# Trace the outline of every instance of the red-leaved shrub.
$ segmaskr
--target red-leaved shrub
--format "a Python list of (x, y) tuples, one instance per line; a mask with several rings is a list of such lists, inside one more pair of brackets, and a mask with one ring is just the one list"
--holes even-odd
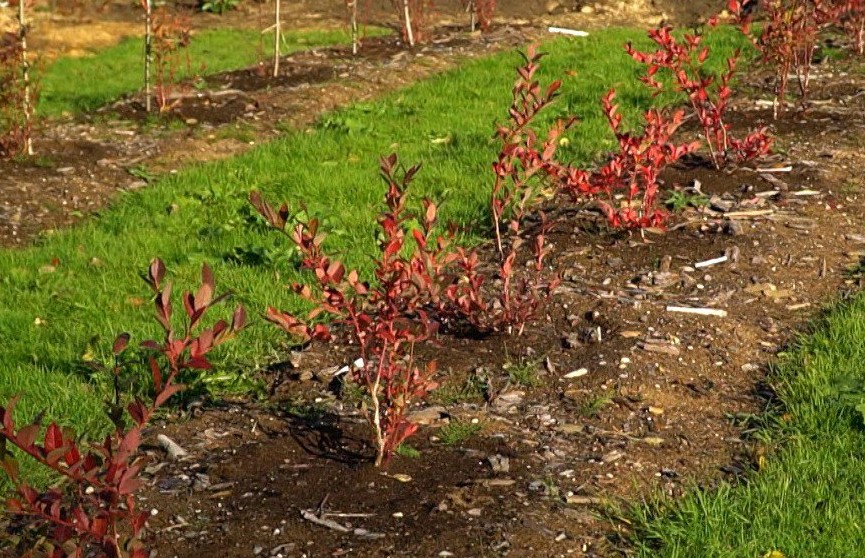
[(768, 153), (772, 141), (767, 137), (765, 128), (755, 131), (742, 139), (730, 138), (729, 126), (725, 121), (725, 113), (732, 95), (731, 82), (735, 74), (740, 53), (738, 49), (727, 60), (727, 70), (716, 78), (702, 69), (710, 54), (710, 49), (702, 45), (703, 35), (684, 33), (682, 40), (677, 40), (670, 27), (659, 27), (649, 31), (649, 37), (659, 48), (653, 52), (642, 52), (635, 49), (630, 42), (626, 46), (626, 51), (636, 61), (647, 66), (646, 74), (640, 79), (659, 94), (667, 87), (664, 82), (657, 79), (659, 70), (666, 69), (672, 76), (675, 90), (686, 95), (703, 132), (703, 137), (714, 166), (719, 169), (726, 164), (732, 154), (739, 164), (747, 158), (759, 157)]
[[(319, 233), (319, 220), (302, 221), (291, 215), (286, 204), (275, 210), (255, 191), (249, 200), (269, 224), (289, 237), (302, 254), (302, 268), (312, 271), (319, 286), (315, 290), (305, 285), (296, 284), (293, 289), (315, 307), (304, 319), (273, 308), (267, 309), (267, 318), (288, 333), (304, 339), (330, 340), (334, 337), (357, 346), (363, 364), (353, 368), (353, 380), (363, 388), (367, 398), (367, 417), (372, 430), (376, 452), (375, 463), (378, 467), (388, 460), (399, 445), (416, 431), (417, 425), (405, 420), (411, 405), (436, 386), (433, 378), (436, 368), (434, 360), (419, 366), (414, 359), (415, 345), (430, 338), (437, 326), (425, 307), (437, 291), (437, 269), (446, 264), (438, 259), (446, 256), (430, 246), (439, 242), (431, 237), (436, 218), (436, 206), (427, 200), (422, 214), (415, 215), (406, 208), (406, 191), (419, 166), (409, 168), (400, 178), (396, 176), (396, 156), (382, 159), (382, 172), (388, 186), (385, 210), (377, 220), (382, 232), (375, 270), (375, 285), (363, 283), (356, 270), (348, 271), (342, 263), (325, 255), (322, 249), (324, 235)], [(412, 238), (417, 248), (407, 255), (406, 240)], [(416, 218), (421, 228), (412, 230), (409, 222)], [(318, 317), (327, 317), (332, 323), (313, 323)]]
[[(6, 502), (6, 509), (40, 533), (34, 553), (51, 558), (78, 558), (100, 556), (111, 558), (147, 558), (151, 556), (140, 539), (149, 514), (139, 509), (135, 495), (142, 485), (139, 477), (145, 461), (138, 453), (143, 431), (159, 408), (184, 387), (177, 378), (186, 369), (211, 369), (207, 356), (212, 349), (228, 340), (245, 325), (245, 312), (241, 306), (236, 309), (230, 322), (220, 321), (208, 328), (201, 328), (201, 320), (225, 295), (215, 297), (213, 276), (206, 264), (202, 270), (202, 283), (195, 294), (187, 292), (182, 296), (186, 317), (184, 327), (178, 331), (172, 324), (171, 284), (162, 284), (165, 268), (161, 261), (155, 259), (150, 266), (147, 281), (155, 291), (156, 318), (164, 330), (162, 341), (145, 341), (142, 346), (155, 352), (149, 358), (153, 390), (152, 399), (145, 401), (137, 398), (125, 405), (119, 386), (119, 378), (123, 371), (121, 356), (131, 337), (127, 334), (119, 335), (113, 345), (114, 362), (109, 371), (114, 375), (114, 397), (107, 411), (115, 429), (99, 444), (82, 444), (71, 430), (53, 422), (43, 429), (40, 417), (33, 419), (25, 426), (17, 426), (13, 417), (17, 397), (0, 410), (0, 465), (16, 487), (17, 494)], [(59, 475), (66, 483), (42, 490), (31, 487), (21, 476), (16, 455), (12, 447)]]
[[(774, 115), (776, 119), (787, 104), (787, 92), (790, 73), (795, 73), (802, 103), (807, 101), (812, 63), (818, 43), (820, 31), (839, 17), (839, 10), (827, 0), (743, 0), (728, 0), (728, 8), (740, 24), (742, 30), (752, 41), (759, 50), (764, 63), (776, 69)], [(759, 36), (752, 33), (752, 22), (754, 10), (749, 8), (757, 2), (766, 14)]]

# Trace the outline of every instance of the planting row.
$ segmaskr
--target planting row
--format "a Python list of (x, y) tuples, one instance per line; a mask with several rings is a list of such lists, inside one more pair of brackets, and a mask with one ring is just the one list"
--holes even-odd
[[(192, 67), (188, 48), (192, 39), (192, 27), (188, 17), (163, 5), (157, 7), (151, 0), (140, 0), (144, 22), (144, 53), (142, 70), (144, 110), (149, 113), (155, 109), (161, 115), (176, 107), (190, 87), (191, 78), (199, 69)], [(0, 39), (0, 160), (24, 154), (33, 155), (32, 137), (40, 89), (39, 73), (34, 71), (33, 53), (28, 50), (28, 37), (30, 26), (27, 14), (34, 6), (26, 0), (18, 0), (11, 3), (17, 8), (18, 28), (16, 32), (6, 32)], [(400, 19), (403, 39), (406, 44), (412, 46), (429, 38), (428, 15), (433, 6), (432, 0), (393, 0), (394, 9)], [(283, 39), (280, 0), (275, 1), (274, 24), (264, 31), (272, 30), (274, 34), (272, 68), (267, 68), (262, 60), (258, 67), (261, 74), (271, 73), (274, 77), (278, 76)], [(495, 8), (495, 0), (464, 0), (466, 9), (472, 14), (471, 23), (472, 31), (478, 24), (484, 31), (489, 28)], [(366, 14), (360, 13), (358, 0), (346, 0), (349, 12), (353, 52), (358, 53), (361, 39), (359, 22), (370, 19)], [(232, 0), (217, 0), (203, 3), (203, 7), (220, 13), (236, 2)]]
[[(725, 120), (739, 55), (732, 56), (721, 76), (708, 75), (702, 67), (710, 54), (699, 33), (677, 36), (667, 27), (649, 32), (658, 49), (644, 53), (627, 44), (625, 53), (646, 66), (641, 80), (655, 91), (669, 91), (687, 97), (688, 109), (654, 108), (645, 113), (640, 131), (625, 130), (612, 89), (600, 101), (618, 148), (596, 169), (579, 168), (558, 159), (557, 148), (567, 142), (567, 130), (579, 124), (575, 117), (562, 118), (541, 132), (532, 123), (554, 101), (561, 82), (543, 85), (536, 78), (542, 55), (531, 47), (517, 72), (508, 119), (495, 130), (501, 146), (493, 168), (489, 201), (498, 262), (491, 274), (482, 272), (480, 252), (458, 245), (454, 227), (442, 233), (435, 201), (409, 202), (409, 186), (421, 167), (402, 168), (393, 154), (380, 162), (386, 188), (385, 205), (377, 220), (381, 232), (373, 277), (368, 281), (323, 250), (324, 233), (318, 220), (286, 206), (273, 206), (253, 191), (249, 201), (269, 225), (287, 236), (299, 263), (315, 286), (296, 284), (293, 288), (312, 308), (303, 316), (274, 308), (262, 309), (267, 319), (299, 341), (339, 342), (355, 347), (359, 357), (351, 371), (352, 380), (363, 389), (376, 466), (384, 465), (404, 440), (418, 430), (406, 417), (408, 410), (436, 387), (436, 363), (415, 360), (415, 347), (445, 332), (460, 331), (519, 336), (554, 294), (560, 279), (545, 263), (550, 220), (543, 211), (551, 197), (596, 210), (612, 228), (635, 229), (664, 226), (670, 216), (657, 203), (660, 175), (665, 167), (703, 148), (707, 162), (721, 169), (767, 154), (772, 142), (763, 128), (735, 138)], [(120, 378), (136, 369), (124, 356), (131, 337), (122, 333), (113, 344), (114, 361), (102, 368), (114, 378), (114, 395), (106, 410), (115, 428), (100, 445), (82, 444), (70, 430), (52, 422), (44, 430), (38, 417), (19, 427), (13, 419), (14, 400), (0, 410), (0, 453), (3, 469), (16, 486), (17, 494), (7, 502), (8, 510), (43, 535), (35, 553), (53, 557), (93, 555), (147, 557), (142, 535), (148, 516), (135, 505), (143, 459), (138, 453), (143, 431), (158, 409), (181, 390), (184, 370), (209, 370), (208, 352), (239, 334), (246, 322), (246, 311), (239, 306), (229, 318), (205, 327), (203, 317), (226, 296), (216, 296), (214, 276), (205, 264), (197, 291), (182, 293), (183, 317), (174, 318), (171, 283), (165, 282), (165, 265), (154, 259), (145, 276), (155, 295), (156, 317), (165, 335), (160, 340), (141, 343), (148, 357), (151, 398), (127, 400)], [(67, 480), (68, 484), (40, 491), (30, 486), (19, 472), (17, 456), (23, 453)], [(698, 140), (679, 139), (679, 128), (691, 117), (699, 124)], [(731, 2), (746, 31), (750, 31), (742, 4)]]

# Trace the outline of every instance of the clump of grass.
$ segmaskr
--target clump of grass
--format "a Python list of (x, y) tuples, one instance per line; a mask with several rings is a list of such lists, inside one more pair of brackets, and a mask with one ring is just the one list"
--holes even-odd
[(461, 384), (456, 384), (452, 382), (450, 376), (446, 376), (441, 386), (431, 393), (431, 400), (443, 405), (450, 405), (483, 401), (485, 394), (488, 389), (488, 381), (476, 373), (472, 371)]
[(504, 368), (508, 374), (509, 380), (513, 383), (525, 387), (537, 387), (543, 383), (539, 375), (539, 370), (540, 360), (525, 360), (521, 359), (519, 363), (505, 363)]
[(440, 428), (438, 435), (439, 440), (444, 444), (450, 446), (460, 445), (481, 431), (483, 428), (483, 424), (464, 421), (453, 420)]
[(613, 399), (613, 394), (610, 392), (605, 393), (594, 396), (584, 403), (580, 408), (580, 414), (585, 417), (589, 418), (593, 418), (597, 417), (602, 409), (612, 403)]
[(406, 444), (402, 444), (397, 447), (395, 453), (396, 455), (407, 458), (414, 459), (420, 458), (422, 455), (420, 451)]

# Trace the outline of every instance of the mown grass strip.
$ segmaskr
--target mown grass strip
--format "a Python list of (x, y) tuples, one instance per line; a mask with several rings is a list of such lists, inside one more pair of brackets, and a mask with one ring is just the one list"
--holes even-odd
[(635, 542), (639, 556), (676, 558), (805, 557), (841, 558), (861, 555), (865, 542), (865, 433), (862, 416), (854, 407), (865, 403), (865, 372), (861, 369), (865, 356), (865, 297), (839, 305), (817, 328), (816, 332), (802, 339), (782, 358), (769, 377), (784, 407), (761, 434), (780, 444), (780, 449), (766, 458), (763, 468), (736, 487), (726, 484), (713, 491), (694, 490), (679, 503), (659, 500), (634, 510), (637, 523)]
[[(50, 406), (50, 416), (92, 433), (98, 417), (91, 412), (99, 404), (99, 379), (80, 364), (86, 352), (104, 356), (117, 332), (129, 331), (136, 342), (156, 334), (147, 290), (139, 277), (152, 257), (161, 256), (176, 279), (177, 289), (193, 285), (202, 261), (213, 265), (219, 287), (232, 289), (253, 315), (251, 328), (216, 354), (217, 371), (209, 377), (218, 389), (248, 390), (248, 378), (259, 367), (279, 357), (284, 336), (254, 316), (270, 305), (296, 310), (301, 302), (285, 286), (300, 277), (286, 242), (265, 227), (246, 202), (249, 191), (258, 188), (271, 200), (287, 200), (324, 219), (328, 249), (368, 273), (375, 246), (375, 218), (384, 194), (376, 166), (379, 156), (395, 150), (406, 164), (421, 161), (425, 164), (413, 188), (418, 200), (424, 194), (443, 202), (442, 219), (463, 224), (476, 234), (485, 235), (488, 224), (487, 200), (497, 145), (491, 138), (494, 121), (505, 118), (519, 54), (510, 52), (475, 61), (371, 103), (359, 104), (325, 116), (314, 129), (289, 133), (280, 139), (228, 160), (193, 166), (141, 190), (122, 195), (113, 206), (81, 226), (45, 237), (33, 248), (0, 251), (0, 338), (5, 342), (0, 357), (0, 402), (20, 392), (25, 396), (18, 408), (24, 417)], [(653, 102), (650, 92), (635, 79), (640, 71), (621, 49), (626, 40), (642, 40), (643, 31), (611, 28), (585, 39), (552, 41), (544, 46), (549, 53), (541, 76), (545, 80), (566, 77), (561, 97), (545, 117), (547, 122), (566, 114), (578, 114), (583, 122), (571, 133), (561, 155), (584, 164), (595, 159), (614, 142), (600, 111), (599, 99), (611, 86), (618, 88), (623, 113), (634, 123), (636, 114)], [(715, 68), (721, 68), (728, 53), (742, 42), (737, 33), (713, 34)], [(65, 391), (63, 397), (51, 398), (52, 390)]]
[[(67, 112), (82, 112), (94, 110), (116, 99), (121, 95), (140, 90), (143, 86), (143, 38), (124, 38), (118, 45), (100, 51), (92, 56), (75, 58), (61, 58), (50, 64), (41, 77), (41, 97), (38, 109), (40, 115), (52, 117)], [(249, 29), (210, 29), (194, 33), (187, 52), (189, 64), (178, 68), (177, 78), (204, 76), (229, 70), (247, 67), (263, 60), (269, 64), (272, 48), (272, 35)], [(350, 35), (345, 31), (302, 30), (285, 32), (283, 36), (282, 53), (287, 54), (310, 48), (350, 43)], [(387, 31), (371, 27), (367, 32), (372, 35), (379, 35)]]

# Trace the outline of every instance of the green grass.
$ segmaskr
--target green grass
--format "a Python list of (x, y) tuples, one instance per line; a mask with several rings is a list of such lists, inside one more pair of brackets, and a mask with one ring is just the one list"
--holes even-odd
[[(51, 117), (67, 112), (82, 112), (96, 109), (116, 99), (124, 94), (140, 90), (143, 86), (143, 38), (125, 38), (118, 45), (100, 51), (92, 56), (77, 58), (61, 58), (48, 65), (41, 77), (41, 97), (38, 107), (39, 115)], [(189, 66), (178, 69), (178, 78), (191, 75), (206, 75), (249, 66), (263, 59), (269, 60), (272, 52), (272, 34), (263, 35), (256, 30), (238, 29), (214, 29), (194, 33), (188, 50)], [(282, 49), (283, 54), (320, 46), (350, 43), (350, 35), (344, 31), (285, 31)], [(381, 34), (384, 30), (373, 28), (370, 33)]]
[(539, 371), (540, 361), (531, 359), (520, 359), (520, 361), (515, 363), (506, 363), (504, 368), (508, 375), (510, 382), (517, 385), (525, 387), (536, 387), (542, 384), (542, 380), (539, 375)]
[[(323, 217), (327, 249), (368, 275), (375, 246), (375, 219), (384, 191), (377, 172), (377, 157), (395, 150), (405, 163), (425, 163), (412, 189), (418, 200), (424, 194), (442, 202), (441, 218), (467, 225), (477, 235), (486, 235), (488, 189), (498, 145), (491, 138), (494, 122), (505, 117), (519, 57), (514, 51), (468, 62), (461, 67), (371, 103), (358, 104), (327, 116), (315, 130), (289, 132), (278, 140), (228, 160), (193, 166), (154, 182), (149, 188), (123, 194), (98, 217), (74, 228), (45, 236), (35, 247), (0, 251), (0, 334), (0, 402), (21, 392), (21, 417), (47, 407), (51, 418), (58, 418), (83, 431), (94, 432), (99, 421), (100, 384), (81, 372), (81, 357), (91, 343), (104, 355), (117, 332), (129, 331), (136, 342), (157, 334), (149, 304), (138, 303), (150, 295), (140, 277), (152, 257), (161, 257), (176, 280), (176, 292), (194, 286), (202, 261), (212, 264), (219, 289), (229, 289), (248, 307), (252, 323), (239, 339), (216, 350), (212, 388), (248, 390), (247, 375), (283, 354), (279, 348), (286, 338), (258, 317), (268, 305), (295, 311), (303, 306), (286, 285), (301, 278), (284, 239), (266, 228), (246, 202), (250, 189), (261, 189), (267, 199), (305, 205), (309, 213)], [(570, 143), (561, 156), (585, 164), (614, 144), (599, 107), (599, 98), (611, 87), (617, 87), (624, 114), (633, 122), (637, 112), (653, 102), (649, 91), (635, 79), (640, 70), (620, 49), (625, 41), (642, 37), (640, 30), (609, 29), (580, 40), (557, 40), (544, 46), (550, 54), (540, 75), (546, 81), (574, 71), (544, 121), (573, 112), (583, 121), (570, 135)], [(725, 55), (742, 41), (733, 31), (713, 38), (719, 49), (715, 67), (721, 67)], [(44, 267), (57, 259), (56, 271), (46, 273)], [(431, 141), (448, 136), (449, 142)]]
[(437, 435), (441, 443), (450, 446), (460, 445), (480, 432), (483, 428), (483, 424), (454, 420), (441, 427)]
[(696, 490), (678, 504), (660, 500), (637, 510), (637, 544), (640, 557), (760, 557), (772, 550), (790, 558), (805, 557), (841, 558), (861, 555), (865, 544), (865, 433), (861, 413), (854, 408), (865, 401), (865, 297), (860, 296), (853, 301), (840, 305), (819, 325), (816, 332), (800, 340), (790, 353), (782, 356), (770, 379), (784, 405), (784, 421), (777, 416), (760, 434), (779, 444), (780, 450), (769, 454), (761, 471), (736, 487), (725, 484), (713, 491)]

